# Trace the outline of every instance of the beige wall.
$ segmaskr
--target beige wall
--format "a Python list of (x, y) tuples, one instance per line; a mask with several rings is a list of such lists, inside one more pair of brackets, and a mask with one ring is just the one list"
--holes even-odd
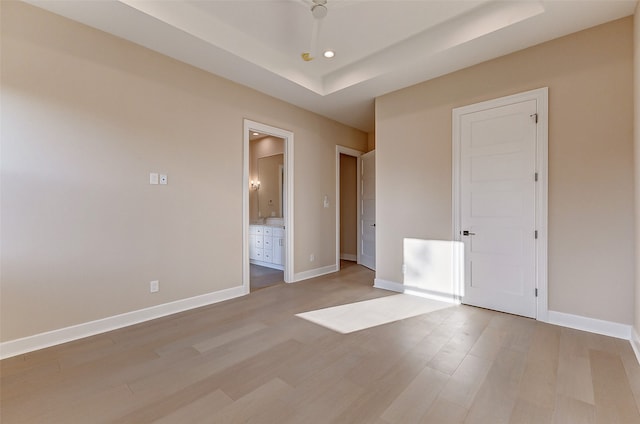
[(357, 204), (357, 158), (340, 153), (340, 254), (355, 257), (357, 256), (357, 235), (358, 227)]
[(369, 132), (368, 135), (367, 152), (374, 150), (375, 150), (375, 132)]
[[(5, 341), (240, 285), (242, 281), (242, 239), (243, 117), (291, 131), (295, 134), (295, 273), (335, 263), (335, 144), (363, 150), (368, 146), (366, 134), (204, 72), (128, 42), (19, 2), (2, 1), (1, 28), (2, 174), (1, 341)], [(168, 172), (168, 186), (149, 185), (149, 172)], [(160, 280), (160, 293), (149, 294), (149, 280)], [(327, 193), (333, 207), (324, 209), (321, 199)], [(308, 262), (309, 253), (316, 253), (316, 262)]]
[(634, 324), (636, 337), (640, 337), (640, 231), (640, 4), (639, 2), (634, 17), (634, 101), (634, 125), (635, 189), (635, 319)]
[[(249, 146), (249, 180), (258, 181), (260, 180), (258, 167), (258, 159), (279, 154), (284, 154), (284, 140), (281, 138), (269, 136), (256, 140), (250, 141)], [(249, 197), (250, 220), (254, 221), (259, 218), (258, 209), (259, 204), (258, 199), (260, 192), (255, 190), (250, 190)], [(263, 218), (266, 215), (262, 214)]]
[(402, 283), (403, 238), (452, 240), (451, 179), (451, 116), (453, 108), (541, 87), (549, 86), (549, 310), (628, 324), (633, 322), (633, 272), (634, 265), (633, 214), (633, 173), (632, 18), (626, 18), (571, 35), (383, 96), (376, 101), (377, 232), (377, 278)]

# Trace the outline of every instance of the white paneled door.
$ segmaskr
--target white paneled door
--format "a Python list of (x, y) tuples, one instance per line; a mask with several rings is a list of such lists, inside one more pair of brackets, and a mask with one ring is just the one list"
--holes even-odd
[(462, 114), (459, 119), (460, 155), (459, 183), (460, 235), (465, 247), (465, 284), (463, 296), (463, 303), (530, 317), (536, 317), (536, 150), (538, 113), (536, 100), (526, 100), (515, 103)]
[(361, 156), (361, 217), (360, 221), (361, 239), (361, 264), (375, 271), (376, 264), (375, 259), (376, 227), (375, 198), (375, 150)]

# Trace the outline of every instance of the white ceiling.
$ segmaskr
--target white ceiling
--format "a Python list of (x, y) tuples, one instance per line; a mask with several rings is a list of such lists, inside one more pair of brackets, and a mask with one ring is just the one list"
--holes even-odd
[(336, 57), (331, 60), (319, 57), (307, 63), (300, 56), (310, 49), (313, 21), (308, 0), (25, 0), (29, 3), (110, 33), (288, 102), (368, 132), (374, 130), (374, 97), (570, 33), (633, 14), (637, 0), (327, 0), (328, 14), (320, 26), (318, 49), (335, 49)]

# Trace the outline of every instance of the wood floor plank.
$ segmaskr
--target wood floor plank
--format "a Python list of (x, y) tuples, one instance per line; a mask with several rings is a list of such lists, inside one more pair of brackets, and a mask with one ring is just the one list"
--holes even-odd
[(347, 381), (346, 385), (354, 384), (357, 389), (350, 393), (357, 399), (367, 390), (352, 382), (344, 377), (347, 371), (352, 369), (363, 358), (357, 353), (351, 352), (343, 355), (337, 358), (330, 364), (326, 364), (322, 367), (315, 369), (311, 369), (304, 379), (296, 379), (296, 384), (288, 383), (296, 389), (287, 399), (287, 403), (294, 408), (300, 405), (306, 405), (313, 402), (315, 399), (323, 397), (327, 392), (332, 390), (336, 382), (340, 382), (345, 378)]
[(259, 331), (263, 330), (268, 327), (260, 322), (254, 322), (234, 329), (224, 333), (193, 344), (193, 348), (197, 350), (198, 352), (203, 353), (233, 341), (247, 337)]
[(425, 366), (424, 361), (413, 361), (409, 360), (410, 356), (399, 356), (394, 362), (394, 366), (388, 368), (386, 372), (377, 379), (362, 387), (366, 389), (361, 396), (355, 399), (350, 408), (336, 418), (336, 423), (346, 422), (367, 424), (382, 416), (382, 414), (389, 406), (411, 382), (415, 377)]
[(218, 373), (215, 377), (222, 382), (219, 387), (229, 396), (234, 400), (242, 397), (255, 390), (259, 387), (276, 378), (278, 378), (282, 368), (294, 357), (302, 356), (305, 352), (301, 343), (295, 340), (288, 340), (260, 353), (248, 359)]
[[(281, 359), (282, 365), (278, 370), (278, 377), (289, 384), (296, 387), (308, 381), (318, 379), (318, 374), (332, 375), (334, 371), (339, 372), (333, 378), (341, 378), (359, 364), (364, 356), (364, 351), (347, 341), (342, 342), (342, 336), (334, 333), (320, 339), (318, 344), (314, 343), (306, 346), (295, 356), (287, 355), (286, 359)], [(350, 340), (357, 340), (356, 337)]]
[(446, 328), (449, 335), (451, 336), (449, 340), (443, 347), (429, 362), (428, 366), (451, 376), (455, 372), (469, 352), (486, 329), (490, 319), (482, 319), (484, 314), (480, 315), (476, 314), (474, 310), (464, 307), (454, 313), (458, 321), (449, 322), (441, 327)]
[(522, 398), (518, 398), (515, 405), (509, 420), (509, 424), (551, 424), (553, 419), (553, 413), (554, 407), (545, 407)]
[(553, 424), (579, 423), (584, 424), (596, 424), (596, 409), (594, 405), (563, 395), (558, 395), (556, 399), (555, 407), (552, 419)]
[(294, 284), (281, 284), (262, 289), (248, 295), (0, 361), (0, 422), (5, 423), (197, 423), (326, 424), (391, 424), (530, 423), (543, 424), (640, 423), (637, 404), (640, 397), (640, 367), (627, 341), (552, 326), (526, 318), (463, 305), (452, 307), (343, 335), (295, 316), (301, 312), (393, 295), (372, 287), (374, 272), (354, 264), (341, 271)]
[(517, 401), (517, 395), (526, 364), (526, 358), (519, 352), (504, 348), (498, 354), (494, 362), (477, 394), (465, 420), (465, 424), (508, 423)]
[(132, 400), (132, 393), (126, 385), (118, 385), (120, 386), (111, 387), (99, 392), (93, 393), (87, 396), (78, 396), (71, 405), (67, 404), (63, 404), (48, 408), (46, 412), (39, 418), (42, 422), (59, 423), (112, 423), (122, 411), (113, 405), (122, 405), (129, 404)]
[(126, 383), (126, 376), (134, 375), (143, 370), (157, 359), (157, 355), (144, 350), (133, 350), (124, 354), (116, 355), (106, 358), (97, 366), (93, 363), (89, 363), (64, 371), (52, 376), (23, 381), (6, 389), (2, 388), (3, 412), (17, 408), (27, 421), (30, 417), (40, 416), (52, 409), (56, 408), (60, 405), (73, 405), (79, 397), (85, 397)]
[(231, 343), (228, 347), (224, 346), (210, 351), (194, 359), (188, 359), (174, 363), (172, 367), (153, 374), (148, 374), (142, 377), (128, 382), (132, 390), (137, 393), (147, 390), (157, 391), (159, 386), (170, 392), (174, 388), (182, 388), (244, 361), (281, 343), (287, 342), (291, 338), (288, 334), (272, 330), (260, 332), (253, 338)]
[(489, 326), (487, 327), (480, 336), (469, 352), (471, 355), (489, 360), (493, 360), (496, 356), (502, 347), (504, 347), (508, 333), (508, 331), (503, 329)]
[(448, 375), (428, 367), (425, 367), (407, 387), (389, 406), (382, 414), (381, 418), (390, 423), (402, 423), (419, 422), (430, 408), (449, 379)]
[(420, 422), (424, 424), (463, 424), (468, 411), (467, 409), (457, 404), (453, 403), (439, 397), (434, 403)]
[[(311, 423), (316, 422), (330, 423), (337, 422), (338, 417), (363, 393), (363, 389), (354, 383), (346, 379), (342, 379), (336, 380), (335, 378), (328, 384), (317, 386), (313, 389), (314, 395), (305, 399), (304, 408), (296, 408), (294, 403), (287, 402), (288, 407), (296, 412), (281, 424)], [(293, 390), (297, 391), (298, 387)]]
[(539, 324), (535, 332), (526, 360), (526, 364), (518, 392), (519, 398), (528, 403), (536, 405), (542, 408), (552, 409), (555, 403), (557, 380), (557, 375), (559, 356), (560, 328), (553, 325)]
[(268, 382), (262, 386), (225, 407), (214, 414), (203, 418), (198, 422), (209, 423), (218, 423), (222, 424), (233, 423), (278, 423), (284, 421), (294, 413), (283, 400), (293, 391), (293, 388), (281, 380), (276, 378)]
[[(458, 368), (448, 381), (440, 395), (441, 399), (463, 406), (466, 409), (470, 407), (473, 402), (475, 397), (493, 364), (493, 361), (481, 358), (468, 354)], [(498, 354), (497, 353), (490, 355), (493, 357)]]
[(588, 345), (584, 333), (573, 329), (562, 329), (559, 348), (559, 356), (556, 393), (568, 397), (593, 405), (595, 405)]
[(593, 381), (596, 412), (596, 423), (601, 424), (617, 424), (640, 423), (640, 414), (626, 376), (626, 372), (619, 356), (613, 353), (590, 349), (590, 353)]
[(619, 354), (623, 364), (628, 380), (638, 408), (640, 411), (640, 364), (639, 360), (636, 356), (630, 343), (626, 340), (618, 339), (617, 342)]
[(196, 421), (205, 420), (223, 408), (233, 403), (233, 400), (220, 390), (216, 390), (208, 394), (158, 419), (152, 422), (158, 424), (191, 423)]
[(22, 360), (16, 365), (3, 367), (0, 376), (0, 380), (5, 387), (9, 387), (22, 381), (29, 381), (35, 379), (50, 378), (52, 375), (60, 373), (61, 369), (57, 360), (42, 362), (35, 364)]

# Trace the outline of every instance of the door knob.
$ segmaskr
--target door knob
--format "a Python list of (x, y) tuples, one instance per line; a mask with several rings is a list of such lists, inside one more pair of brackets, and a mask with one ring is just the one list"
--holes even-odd
[(476, 233), (471, 232), (468, 230), (463, 230), (462, 233), (463, 237), (464, 236), (476, 235)]

